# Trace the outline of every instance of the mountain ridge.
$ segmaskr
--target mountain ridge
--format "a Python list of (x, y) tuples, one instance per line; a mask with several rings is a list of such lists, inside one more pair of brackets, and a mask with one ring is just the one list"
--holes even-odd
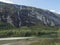
[[(59, 14), (60, 16), (60, 13), (59, 13), (54, 10), (52, 11), (52, 10), (40, 8), (41, 9), (49, 11), (55, 13), (55, 14)], [(18, 4), (12, 3), (8, 3), (0, 1), (0, 3), (2, 3), (14, 5), (18, 5), (21, 6)], [(28, 6), (28, 7), (37, 8), (39, 7)], [(27, 6), (25, 5), (20, 5), (23, 6)]]
[(8, 23), (17, 27), (19, 27), (25, 25), (29, 26), (34, 25), (38, 23), (40, 24), (41, 21), (44, 25), (51, 26), (60, 26), (60, 15), (54, 13), (48, 10), (43, 10), (45, 9), (38, 8), (27, 6), (22, 5), (12, 4), (0, 2), (0, 21)]

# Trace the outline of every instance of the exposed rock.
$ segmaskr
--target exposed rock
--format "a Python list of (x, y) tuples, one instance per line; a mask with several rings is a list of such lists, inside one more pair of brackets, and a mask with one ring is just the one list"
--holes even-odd
[(18, 27), (23, 26), (29, 26), (37, 24), (38, 22), (42, 22), (44, 25), (51, 26), (60, 26), (60, 15), (49, 11), (48, 10), (40, 9), (32, 7), (25, 6), (21, 5), (12, 4), (8, 4), (6, 3), (0, 2), (0, 21), (4, 22), (9, 23), (14, 26)]

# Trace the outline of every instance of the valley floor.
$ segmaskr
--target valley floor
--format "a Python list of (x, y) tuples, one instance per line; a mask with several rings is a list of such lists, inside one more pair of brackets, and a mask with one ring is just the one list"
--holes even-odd
[(60, 45), (60, 39), (56, 39), (48, 38), (34, 38), (32, 39), (25, 39), (13, 40), (7, 40), (1, 41), (0, 39), (0, 45)]

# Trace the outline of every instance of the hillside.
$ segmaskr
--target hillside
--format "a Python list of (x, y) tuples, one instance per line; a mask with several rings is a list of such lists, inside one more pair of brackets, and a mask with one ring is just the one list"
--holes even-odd
[(8, 23), (14, 26), (19, 27), (23, 25), (29, 25), (29, 26), (33, 24), (36, 24), (37, 22), (41, 22), (46, 25), (53, 26), (60, 26), (60, 15), (50, 12), (50, 11), (37, 8), (26, 6), (13, 4), (9, 4), (0, 2), (0, 21)]
[(21, 5), (11, 4), (0, 2), (0, 37), (9, 37), (22, 36), (37, 36), (41, 37), (39, 36), (44, 37), (58, 37), (59, 33), (58, 35), (58, 32), (60, 29), (59, 30), (60, 22), (60, 15), (49, 11), (50, 10), (46, 10), (33, 7), (25, 6)]

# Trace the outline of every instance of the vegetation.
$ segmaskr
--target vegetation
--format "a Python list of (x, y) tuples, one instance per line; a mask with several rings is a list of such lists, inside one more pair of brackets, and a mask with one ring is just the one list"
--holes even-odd
[(60, 45), (60, 40), (59, 42), (60, 39), (39, 39), (39, 41), (34, 42), (29, 45)]
[(21, 40), (9, 40), (11, 41), (8, 40), (4, 41), (0, 41), (0, 45), (60, 45), (60, 39), (43, 39), (37, 38), (39, 39), (34, 38), (36, 39), (33, 39), (29, 40), (31, 39), (25, 40), (27, 39)]
[(44, 26), (40, 25), (42, 26), (38, 25), (33, 26), (27, 27), (29, 26), (23, 26), (19, 28), (17, 28), (13, 26), (12, 26), (9, 24), (1, 22), (0, 25), (0, 38), (3, 37), (38, 37), (51, 38), (56, 38), (60, 37), (60, 29), (57, 27), (52, 27)]
[(7, 30), (15, 28), (15, 27), (9, 24), (4, 22), (0, 22), (0, 30)]

